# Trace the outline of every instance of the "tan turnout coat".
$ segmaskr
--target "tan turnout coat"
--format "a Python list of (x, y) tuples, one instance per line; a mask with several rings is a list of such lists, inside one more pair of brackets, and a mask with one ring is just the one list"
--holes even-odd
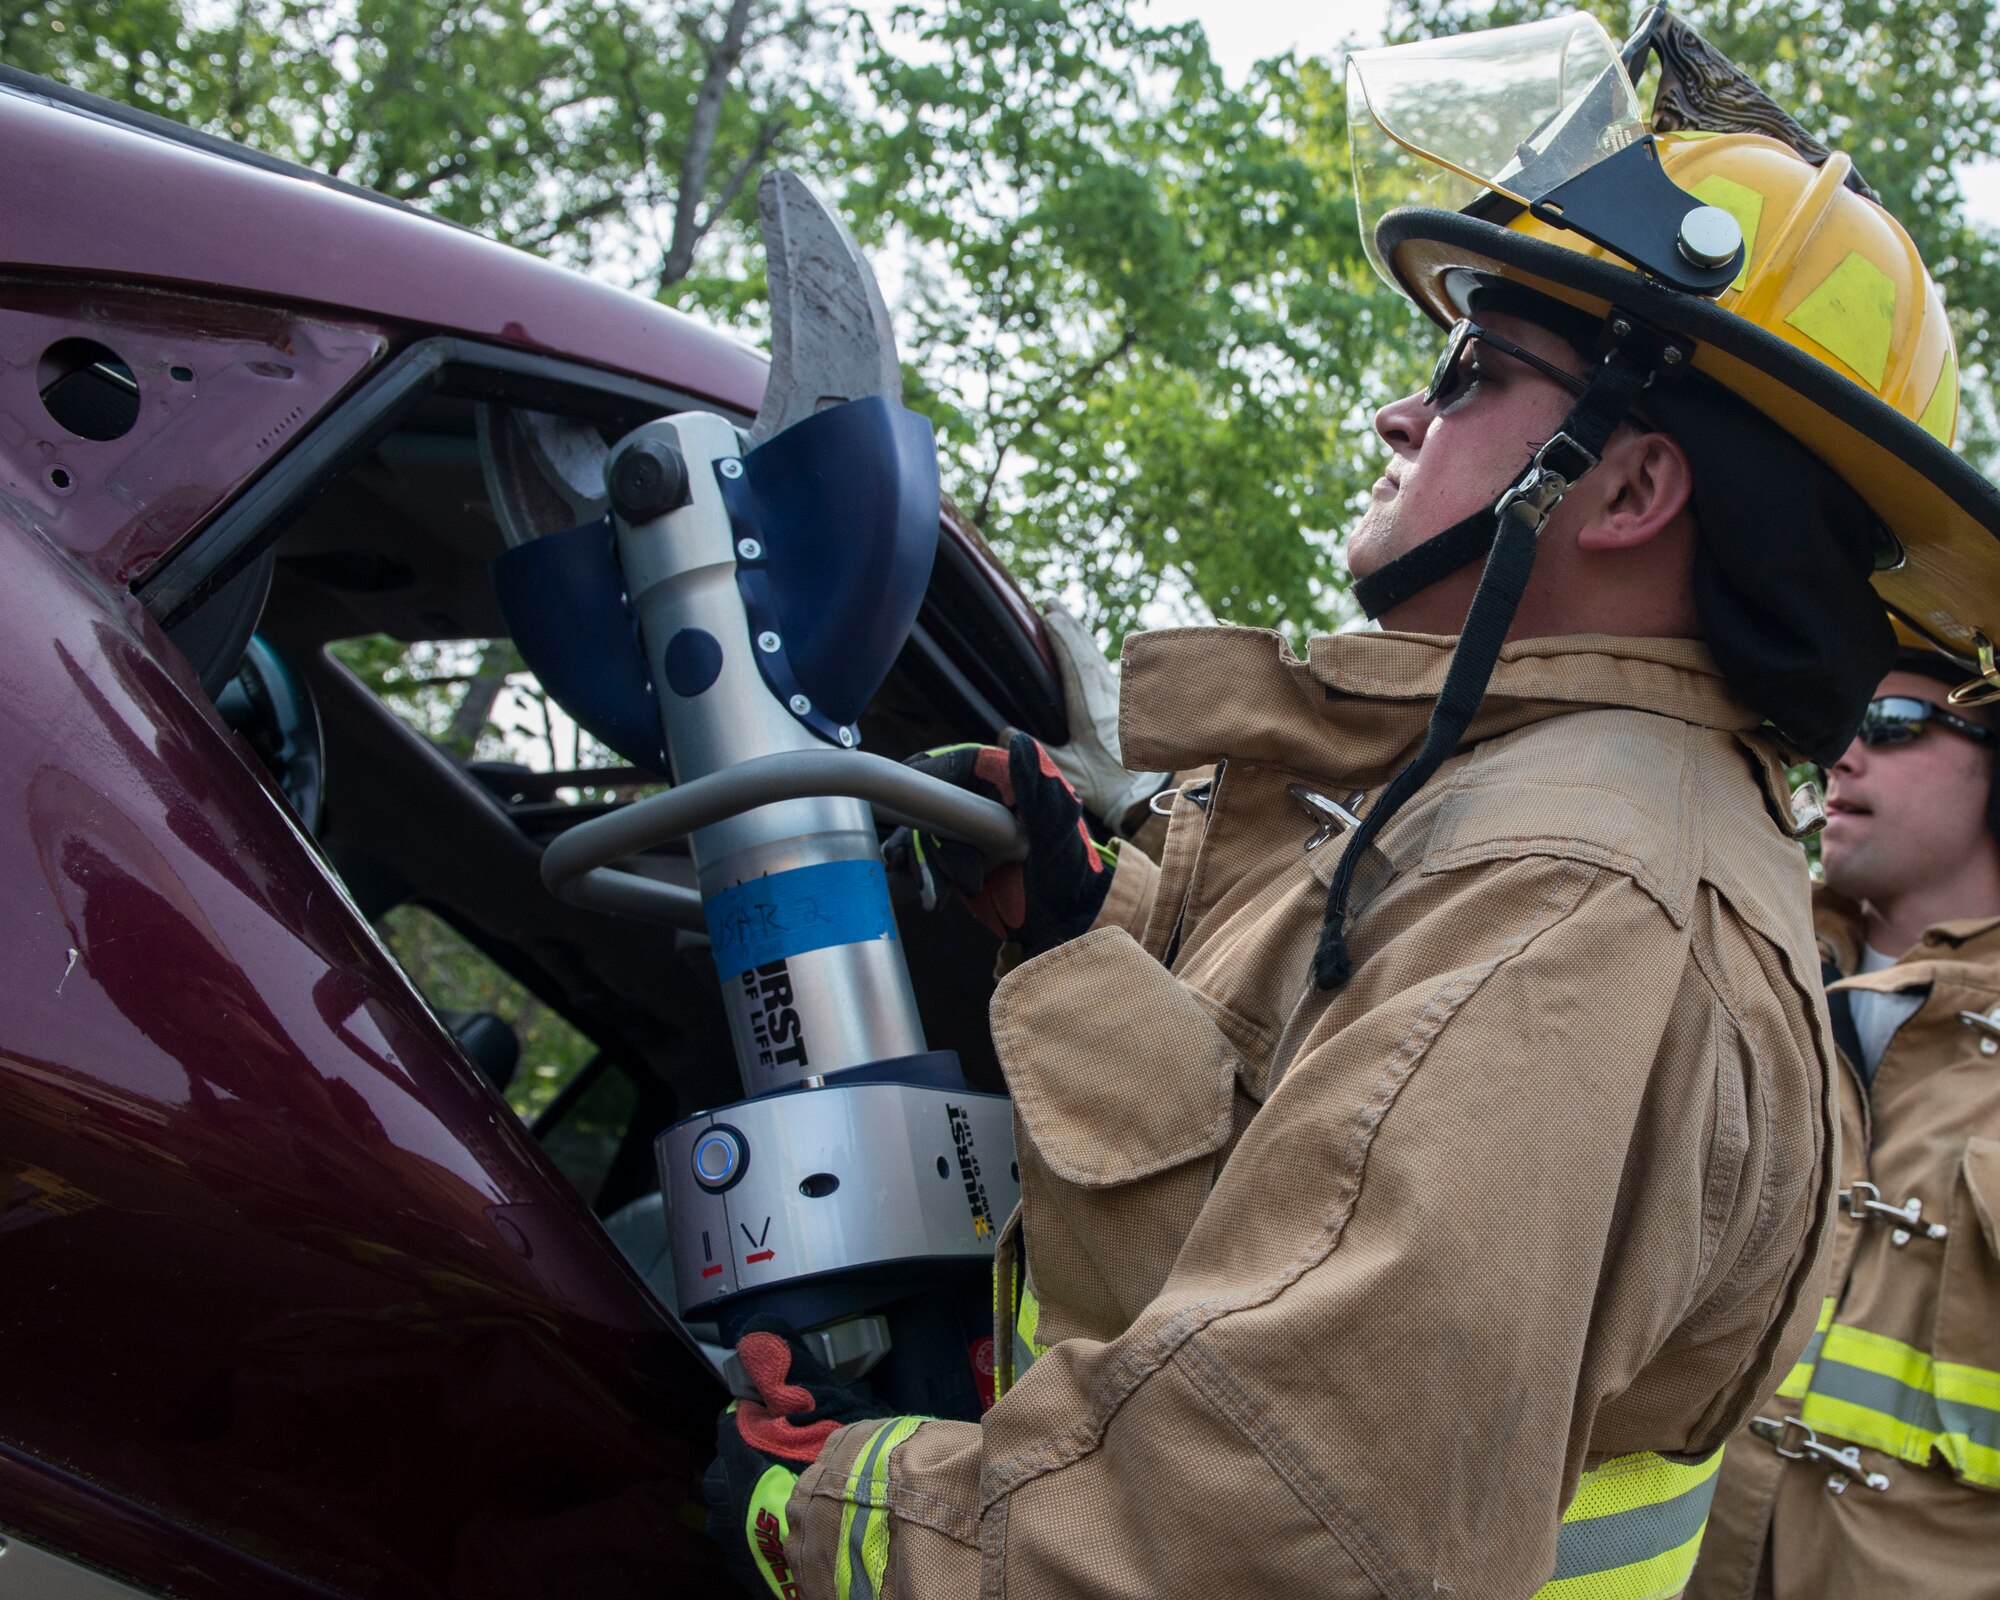
[[(1758, 1409), (1777, 1423), (1799, 1417), (1825, 1447), (1857, 1450), (1854, 1469), (1799, 1447), (1806, 1434), (1795, 1423), (1776, 1441), (1796, 1454), (1781, 1457), (1769, 1439), (1747, 1431), (1729, 1446), (1692, 1594), (1704, 1600), (1991, 1600), (2000, 1594), (2000, 1100), (2000, 1040), (1962, 1014), (2000, 1021), (2000, 918), (1938, 924), (1892, 968), (1839, 981), (1838, 989), (1922, 992), (1922, 1006), (1890, 1037), (1870, 1088), (1842, 1051), (1842, 1187), (1851, 1198), (1837, 1216), (1833, 1267), (1819, 1332), (1780, 1392)], [(1823, 895), (1818, 918), (1826, 954), (1839, 972), (1856, 973), (1861, 930), (1850, 906)], [(1909, 1228), (1853, 1202), (1858, 1195), (1899, 1209), (1921, 1200), (1920, 1221)]]
[(805, 1600), (1053, 1600), (1057, 1597), (1527, 1597), (1582, 1562), (1647, 1558), (1617, 1517), (1565, 1524), (1565, 1505), (1609, 1493), (1657, 1451), (1695, 1488), (1666, 1507), (1699, 1527), (1711, 1456), (1805, 1347), (1819, 1302), (1834, 1143), (1825, 1012), (1782, 766), (1698, 643), (1567, 637), (1508, 645), (1466, 745), (1380, 835), (1396, 872), (1354, 925), (1355, 975), (1338, 995), (1311, 990), (1308, 967), (1342, 838), (1305, 851), (1313, 826), (1288, 784), (1367, 806), (1419, 742), (1454, 641), (1383, 633), (1316, 639), (1306, 663), (1266, 631), (1188, 628), (1128, 640), (1120, 730), (1129, 763), (1161, 771), (1222, 762), (1204, 806), (1180, 797), (1159, 868), (1130, 852), (1097, 927), (1006, 976), (991, 1017), (1015, 1105), (1023, 1206), (1001, 1241), (1003, 1278), (1024, 1258), (1044, 1350), (979, 1424), (855, 1425), (838, 1432), (790, 1497), (787, 1549)]

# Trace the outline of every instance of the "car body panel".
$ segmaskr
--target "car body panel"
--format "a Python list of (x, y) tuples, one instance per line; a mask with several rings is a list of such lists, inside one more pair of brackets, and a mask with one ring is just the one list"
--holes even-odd
[[(592, 1561), (657, 1534), (599, 1579), (596, 1594), (656, 1593), (702, 1553), (677, 1518), (691, 1491), (708, 1388), (696, 1360), (561, 1176), (433, 1019), (277, 798), (234, 752), (197, 688), (162, 665), (165, 641), (23, 529), (5, 539), (0, 635), (7, 640), (6, 738), (0, 740), (0, 942), (11, 952), (10, 997), (0, 1021), (0, 1368), (13, 1375), (0, 1437), (14, 1466), (40, 1460), (53, 1474), (48, 1492), (0, 1502), (0, 1521), (54, 1548), (79, 1548), (61, 1509), (81, 1481), (322, 1592), (358, 1595), (545, 1592), (519, 1550), (536, 1538)], [(237, 1593), (188, 1573), (177, 1593)]]
[[(6, 285), (0, 329), (0, 493), (16, 517), (60, 545), (103, 581), (121, 587), (134, 582), (280, 455), (389, 347), (379, 326), (324, 321), (282, 309), (175, 292), (47, 279)], [(89, 439), (67, 432), (38, 401), (44, 352), (81, 329), (128, 364), (140, 390), (132, 428), (114, 439)]]
[(255, 297), (487, 339), (675, 384), (732, 408), (754, 410), (764, 386), (765, 357), (680, 313), (405, 208), (381, 204), (53, 105), (0, 89), (0, 144), (8, 150), (8, 226), (0, 240), (0, 263)]

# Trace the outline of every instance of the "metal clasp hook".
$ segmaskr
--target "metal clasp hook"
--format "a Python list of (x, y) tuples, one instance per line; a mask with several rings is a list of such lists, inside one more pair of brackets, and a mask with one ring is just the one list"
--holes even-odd
[(1923, 1206), (1921, 1199), (1913, 1196), (1899, 1207), (1882, 1202), (1878, 1186), (1858, 1180), (1852, 1187), (1838, 1191), (1837, 1200), (1851, 1218), (1862, 1221), (1879, 1220), (1897, 1224), (1891, 1236), (1892, 1245), (1897, 1248), (1907, 1245), (1919, 1230), (1930, 1240), (1944, 1240), (1948, 1235), (1947, 1225), (1934, 1222), (1926, 1223), (1922, 1220)]
[(1976, 631), (1974, 636), (1979, 676), (1950, 690), (1947, 697), (1949, 704), (1956, 706), (1981, 706), (2000, 700), (2000, 661), (1996, 661), (1995, 645), (1983, 631)]
[(1359, 826), (1360, 820), (1351, 808), (1361, 802), (1364, 793), (1358, 791), (1349, 797), (1344, 805), (1301, 784), (1289, 784), (1286, 793), (1304, 809), (1316, 824), (1316, 831), (1304, 844), (1304, 851), (1311, 852), (1339, 833)]
[(1795, 1415), (1781, 1420), (1760, 1416), (1752, 1418), (1749, 1427), (1751, 1432), (1771, 1444), (1777, 1454), (1786, 1459), (1822, 1462), (1838, 1469), (1827, 1486), (1837, 1493), (1845, 1491), (1844, 1475), (1858, 1477), (1871, 1491), (1884, 1492), (1891, 1486), (1887, 1475), (1863, 1467), (1856, 1445), (1837, 1446), (1821, 1441), (1812, 1428)]
[(1983, 1014), (1965, 1009), (1958, 1013), (1958, 1020), (1975, 1030), (1980, 1036), (1979, 1048), (1983, 1055), (1990, 1056), (2000, 1053), (2000, 1007), (1996, 1007), (1991, 1013)]

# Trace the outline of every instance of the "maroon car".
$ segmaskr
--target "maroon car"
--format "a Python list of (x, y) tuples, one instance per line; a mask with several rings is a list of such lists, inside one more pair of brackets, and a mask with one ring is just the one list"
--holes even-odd
[[(763, 389), (764, 359), (683, 316), (323, 177), (20, 73), (0, 71), (0, 384), (0, 941), (9, 965), (0, 1034), (0, 1593), (214, 1597), (645, 1596), (723, 1592), (698, 1493), (722, 1392), (604, 1225), (657, 1193), (652, 1138), (673, 1120), (739, 1093), (713, 965), (699, 937), (558, 902), (537, 875), (545, 842), (609, 804), (563, 804), (579, 779), (464, 762), (398, 719), (327, 648), (342, 639), (494, 640), (507, 634), (487, 567), (504, 545), (492, 484), (504, 441), (558, 425), (614, 440), (645, 421), (696, 407), (748, 422)], [(1012, 726), (1063, 738), (1061, 693), (1034, 614), (978, 541), (948, 523), (916, 629), (860, 725), (869, 749), (891, 756)], [(530, 1128), (499, 1094), (513, 1046), (504, 1020), (432, 1009), (374, 931), (402, 905), (421, 906), (588, 1041), (590, 1060)], [(987, 1086), (997, 1079), (983, 1022), (992, 953), (968, 919), (939, 917), (905, 945), (927, 1036)], [(687, 856), (666, 848), (651, 870), (686, 882)]]

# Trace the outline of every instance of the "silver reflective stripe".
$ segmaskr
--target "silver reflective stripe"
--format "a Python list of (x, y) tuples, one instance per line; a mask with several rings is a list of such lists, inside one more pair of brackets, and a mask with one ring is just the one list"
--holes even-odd
[(1841, 1401), (1888, 1416), (1931, 1434), (1959, 1433), (1974, 1443), (1989, 1449), (2000, 1449), (2000, 1411), (1956, 1398), (1945, 1398), (1897, 1379), (1831, 1358), (1817, 1364), (1810, 1393)]
[(895, 1421), (891, 1419), (878, 1429), (850, 1476), (851, 1498), (858, 1506), (870, 1508), (868, 1512), (859, 1512), (853, 1517), (849, 1535), (849, 1553), (853, 1586), (850, 1592), (866, 1596), (866, 1600), (876, 1600), (876, 1590), (864, 1556), (864, 1539), (874, 1503), (871, 1487), (875, 1465), (896, 1430)]
[(1014, 1378), (1016, 1382), (1033, 1364), (1036, 1358), (1033, 1347), (1016, 1325), (1013, 1336)]
[(1815, 1368), (1810, 1392), (1869, 1409), (1934, 1434), (1945, 1431), (1936, 1398), (1927, 1391), (1835, 1359), (1823, 1359)]
[(2000, 1411), (1960, 1400), (1939, 1396), (1938, 1408), (1945, 1425), (1945, 1432), (1964, 1435), (1974, 1444), (1990, 1450), (2000, 1450)]
[(1670, 1500), (1561, 1524), (1556, 1563), (1551, 1583), (1606, 1572), (1664, 1555), (1699, 1535), (1707, 1518), (1717, 1477), (1713, 1472), (1702, 1481)]

